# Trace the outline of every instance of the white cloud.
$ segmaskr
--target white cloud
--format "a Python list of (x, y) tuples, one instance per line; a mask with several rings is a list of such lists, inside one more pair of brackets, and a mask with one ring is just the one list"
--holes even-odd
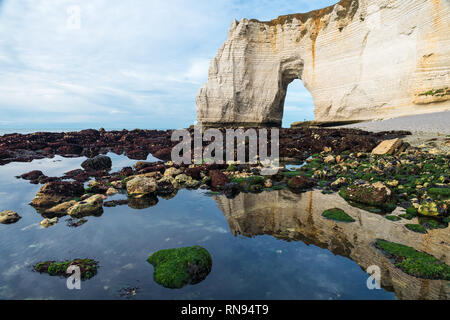
[[(219, 0), (170, 0), (162, 2), (158, 0), (94, 0), (90, 1), (58, 0), (3, 0), (0, 13), (0, 124), (15, 123), (19, 128), (31, 125), (48, 126), (52, 124), (75, 124), (79, 126), (130, 127), (184, 127), (195, 121), (195, 97), (199, 88), (207, 78), (209, 63), (225, 40), (231, 21), (235, 18), (249, 17), (264, 20), (288, 13), (305, 11), (333, 3), (329, 0), (318, 0), (313, 4), (306, 0), (255, 1)], [(68, 28), (67, 7), (79, 4), (81, 11), (81, 27), (78, 31)], [(296, 105), (307, 102), (309, 98), (297, 93), (291, 96)]]

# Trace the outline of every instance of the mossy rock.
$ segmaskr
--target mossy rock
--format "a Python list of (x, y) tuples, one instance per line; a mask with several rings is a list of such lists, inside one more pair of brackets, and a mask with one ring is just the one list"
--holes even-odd
[(418, 212), (416, 208), (412, 206), (408, 207), (406, 210), (406, 214), (413, 216), (417, 216)]
[(52, 276), (59, 276), (68, 277), (72, 274), (66, 272), (70, 266), (77, 266), (80, 268), (81, 280), (85, 280), (89, 279), (93, 277), (97, 274), (98, 268), (98, 262), (90, 259), (76, 259), (72, 260), (59, 262), (55, 261), (51, 261), (39, 262), (34, 266), (34, 270), (40, 273), (46, 273)]
[(207, 250), (199, 246), (162, 250), (152, 254), (147, 260), (147, 261), (154, 266), (154, 280), (159, 284), (167, 288), (178, 289), (190, 284), (195, 284), (199, 283), (205, 279), (211, 271), (212, 267), (212, 260), (211, 256)]
[(395, 197), (392, 192), (390, 196), (385, 189), (378, 189), (372, 185), (368, 184), (366, 185), (353, 185), (346, 187), (340, 188), (339, 195), (347, 201), (350, 205), (358, 207), (374, 213), (389, 213), (393, 211), (396, 207), (396, 202)]
[(399, 217), (400, 217), (407, 220), (412, 220), (415, 216), (408, 214), (400, 214)]
[(328, 219), (340, 222), (353, 222), (355, 221), (352, 217), (347, 214), (342, 209), (336, 208), (332, 208), (334, 209), (329, 209), (324, 211), (322, 215), (324, 217)]
[(384, 255), (393, 260), (394, 265), (409, 275), (421, 278), (437, 280), (450, 280), (450, 266), (449, 266), (430, 255), (416, 250), (414, 248), (384, 240), (378, 239), (375, 243), (375, 247), (382, 251)]
[(387, 215), (389, 216), (385, 216), (385, 218), (391, 221), (397, 221), (401, 220), (401, 217), (399, 216), (391, 215)]
[(428, 232), (427, 231), (426, 228), (419, 224), (406, 224), (405, 227), (409, 230), (415, 232), (424, 234)]
[(429, 230), (436, 229), (443, 229), (448, 227), (448, 222), (437, 220), (439, 219), (424, 217), (420, 217), (419, 220), (419, 224), (423, 226), (425, 228)]
[(421, 204), (418, 209), (418, 213), (423, 216), (431, 216), (436, 217), (440, 215), (440, 209), (437, 203), (435, 202), (427, 202), (422, 204)]

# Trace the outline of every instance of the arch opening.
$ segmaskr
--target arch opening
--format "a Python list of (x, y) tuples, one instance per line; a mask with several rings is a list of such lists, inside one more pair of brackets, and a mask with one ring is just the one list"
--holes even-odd
[(284, 100), (284, 107), (282, 121), (282, 127), (290, 127), (291, 123), (301, 121), (309, 121), (315, 119), (314, 112), (314, 104), (312, 96), (310, 92), (306, 88), (303, 84), (302, 80), (296, 79), (290, 83), (287, 88), (286, 96)]

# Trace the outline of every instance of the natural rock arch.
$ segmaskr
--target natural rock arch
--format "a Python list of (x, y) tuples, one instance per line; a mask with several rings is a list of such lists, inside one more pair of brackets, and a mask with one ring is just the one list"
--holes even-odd
[(310, 92), (314, 100), (316, 121), (359, 120), (450, 110), (450, 8), (450, 0), (343, 0), (335, 5), (307, 13), (282, 16), (270, 21), (247, 20), (233, 21), (228, 34), (228, 39), (211, 62), (208, 81), (200, 90), (197, 99), (198, 121), (206, 125), (281, 125), (285, 97), (288, 84), (295, 79), (301, 79), (304, 85)]

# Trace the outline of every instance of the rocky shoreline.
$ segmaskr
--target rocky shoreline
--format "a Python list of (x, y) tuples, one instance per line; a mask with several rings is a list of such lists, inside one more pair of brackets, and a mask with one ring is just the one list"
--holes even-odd
[[(3, 157), (3, 164), (14, 161), (30, 161), (36, 158), (53, 156), (57, 154), (73, 157), (83, 155), (90, 157), (80, 165), (83, 169), (72, 170), (59, 177), (47, 177), (40, 171), (32, 171), (16, 177), (42, 186), (30, 203), (43, 218), (41, 225), (46, 228), (58, 223), (60, 217), (69, 216), (68, 226), (77, 227), (85, 224), (87, 216), (101, 216), (104, 208), (125, 205), (138, 209), (148, 208), (158, 203), (158, 197), (169, 199), (174, 197), (180, 189), (204, 189), (211, 196), (221, 195), (232, 200), (241, 193), (255, 194), (286, 189), (298, 195), (314, 190), (326, 194), (336, 194), (346, 201), (350, 206), (383, 216), (394, 223), (401, 220), (418, 222), (403, 224), (406, 232), (427, 233), (435, 229), (447, 229), (449, 221), (448, 209), (450, 184), (449, 153), (438, 149), (432, 151), (412, 146), (399, 138), (410, 135), (406, 131), (374, 133), (353, 129), (297, 128), (299, 129), (280, 129), (280, 156), (288, 162), (281, 165), (277, 174), (264, 177), (261, 172), (262, 166), (235, 163), (219, 164), (177, 165), (168, 160), (155, 162), (139, 161), (131, 167), (124, 167), (119, 171), (111, 172), (112, 162), (108, 156), (102, 154), (110, 151), (145, 158), (152, 151), (162, 159), (169, 155), (174, 144), (170, 139), (171, 131), (153, 131), (143, 130), (112, 132), (87, 130), (76, 133), (59, 134), (45, 133), (25, 135), (14, 134), (0, 137), (0, 150), (11, 157)], [(355, 221), (339, 208), (330, 207), (322, 216), (342, 223)], [(439, 277), (448, 279), (448, 266), (443, 264), (444, 271)], [(118, 194), (123, 195), (126, 199), (107, 199)], [(17, 156), (30, 152), (28, 158)], [(288, 163), (302, 163), (291, 168)], [(412, 273), (420, 276), (420, 270)], [(81, 140), (71, 140), (76, 136)], [(143, 141), (150, 144), (146, 147)]]

